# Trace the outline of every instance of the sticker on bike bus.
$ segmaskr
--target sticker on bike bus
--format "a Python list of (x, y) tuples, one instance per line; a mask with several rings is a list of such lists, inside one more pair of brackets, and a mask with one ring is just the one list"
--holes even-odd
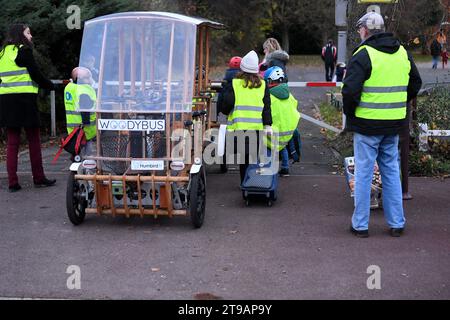
[(98, 119), (98, 129), (102, 131), (161, 131), (165, 131), (165, 120), (126, 120), (104, 119)]

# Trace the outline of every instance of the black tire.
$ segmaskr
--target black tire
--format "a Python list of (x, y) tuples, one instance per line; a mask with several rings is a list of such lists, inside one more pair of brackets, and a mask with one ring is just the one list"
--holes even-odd
[(191, 218), (192, 223), (195, 228), (200, 228), (203, 224), (205, 215), (206, 203), (206, 183), (205, 179), (204, 168), (202, 168), (200, 172), (196, 174), (191, 174), (191, 184), (189, 192), (189, 210)]
[(80, 201), (79, 197), (78, 197), (80, 185), (78, 183), (74, 178), (75, 174), (74, 172), (70, 172), (70, 174), (68, 178), (66, 194), (66, 203), (67, 213), (70, 221), (75, 225), (79, 225), (84, 221), (86, 213), (85, 211), (87, 204), (85, 199)]

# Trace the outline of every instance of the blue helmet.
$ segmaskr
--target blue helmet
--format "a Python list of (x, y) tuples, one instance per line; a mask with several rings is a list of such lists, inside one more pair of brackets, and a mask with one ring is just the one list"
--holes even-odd
[(265, 71), (264, 75), (264, 79), (267, 81), (276, 81), (281, 82), (284, 80), (285, 76), (283, 69), (277, 66), (273, 66)]

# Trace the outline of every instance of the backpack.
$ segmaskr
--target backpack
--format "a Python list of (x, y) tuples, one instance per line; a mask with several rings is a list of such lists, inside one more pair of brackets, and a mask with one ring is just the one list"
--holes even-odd
[(325, 48), (324, 58), (325, 62), (331, 64), (333, 63), (335, 59), (334, 56), (334, 52), (333, 52), (334, 47), (331, 45), (327, 45)]
[(64, 150), (69, 153), (74, 157), (80, 154), (81, 150), (86, 144), (87, 142), (84, 131), (80, 125), (74, 129), (66, 138), (62, 138), (61, 141), (60, 148), (54, 158), (51, 164), (55, 164), (60, 155), (63, 149)]

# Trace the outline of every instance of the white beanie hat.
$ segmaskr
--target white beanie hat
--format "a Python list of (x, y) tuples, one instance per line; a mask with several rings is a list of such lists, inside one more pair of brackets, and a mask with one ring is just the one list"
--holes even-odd
[(252, 50), (243, 57), (241, 61), (240, 68), (243, 71), (252, 74), (258, 74), (259, 70), (259, 65), (258, 67), (259, 61), (258, 56), (256, 52)]

